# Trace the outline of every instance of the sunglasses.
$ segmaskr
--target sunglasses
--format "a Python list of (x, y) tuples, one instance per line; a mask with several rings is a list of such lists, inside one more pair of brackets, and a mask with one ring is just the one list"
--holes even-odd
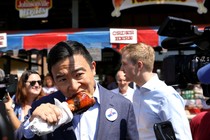
[(37, 82), (39, 85), (40, 87), (42, 85), (42, 81), (40, 80), (37, 81), (25, 81), (30, 83), (30, 86), (34, 86), (36, 83)]

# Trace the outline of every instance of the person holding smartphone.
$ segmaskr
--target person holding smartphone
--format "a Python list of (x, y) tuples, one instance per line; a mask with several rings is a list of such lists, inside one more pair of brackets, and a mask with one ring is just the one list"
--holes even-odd
[(13, 97), (10, 97), (9, 93), (6, 94), (3, 101), (4, 101), (8, 117), (11, 122), (11, 123), (13, 126), (14, 130), (16, 130), (24, 120), (24, 118), (28, 113), (29, 109), (30, 109), (33, 102), (38, 99), (46, 95), (43, 90), (42, 87), (42, 81), (40, 76), (39, 73), (33, 70), (26, 70), (21, 76), (18, 82), (16, 93)]

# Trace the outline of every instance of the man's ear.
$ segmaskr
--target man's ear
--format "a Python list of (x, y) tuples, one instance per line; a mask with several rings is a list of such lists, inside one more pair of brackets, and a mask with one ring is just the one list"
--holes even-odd
[(96, 74), (96, 62), (94, 60), (91, 64), (91, 68), (94, 75)]
[(137, 64), (138, 69), (140, 69), (140, 71), (143, 67), (143, 62), (142, 61), (138, 61)]

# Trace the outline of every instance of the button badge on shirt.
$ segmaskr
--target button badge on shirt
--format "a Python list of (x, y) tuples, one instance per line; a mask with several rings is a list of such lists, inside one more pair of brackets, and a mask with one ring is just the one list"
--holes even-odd
[(106, 118), (110, 121), (115, 121), (117, 119), (118, 115), (117, 111), (113, 108), (110, 108), (106, 110), (105, 114)]

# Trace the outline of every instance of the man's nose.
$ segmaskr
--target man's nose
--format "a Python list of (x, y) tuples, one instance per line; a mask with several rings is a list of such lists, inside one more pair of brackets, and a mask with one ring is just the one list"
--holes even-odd
[(80, 85), (76, 79), (72, 79), (68, 80), (69, 82), (69, 86), (68, 87), (70, 91), (77, 91), (79, 87), (79, 85)]

